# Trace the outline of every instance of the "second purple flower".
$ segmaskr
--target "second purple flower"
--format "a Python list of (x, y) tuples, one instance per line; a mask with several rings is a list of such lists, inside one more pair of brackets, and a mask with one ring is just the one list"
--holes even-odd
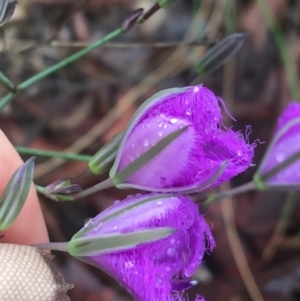
[(223, 101), (219, 99), (208, 89), (202, 86), (189, 87), (164, 90), (156, 94), (145, 102), (136, 112), (128, 126), (120, 143), (113, 166), (110, 172), (110, 177), (117, 188), (134, 188), (152, 191), (178, 192), (189, 193), (201, 190), (213, 185), (217, 185), (244, 171), (251, 164), (253, 155), (253, 145), (248, 144), (241, 133), (233, 131), (222, 124), (222, 116), (219, 102), (225, 107)]
[[(300, 104), (292, 101), (285, 109), (278, 120), (274, 136), (257, 172), (255, 178), (257, 187), (264, 189), (268, 188), (285, 189), (294, 189), (299, 190), (300, 176), (300, 159), (299, 161), (300, 153)], [(278, 170), (276, 170), (281, 164), (286, 165)]]

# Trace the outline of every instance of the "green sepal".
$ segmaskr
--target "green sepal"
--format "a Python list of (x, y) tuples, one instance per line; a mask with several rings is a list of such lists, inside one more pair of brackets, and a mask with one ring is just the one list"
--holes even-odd
[(267, 188), (266, 184), (258, 174), (255, 174), (253, 177), (253, 183), (254, 183), (256, 188), (259, 190), (263, 191), (267, 189)]
[(184, 126), (184, 127), (173, 132), (162, 139), (155, 145), (149, 149), (139, 157), (125, 167), (116, 174), (111, 179), (115, 186), (118, 187), (118, 184), (123, 184), (126, 180), (140, 169), (149, 162), (158, 154), (175, 140), (186, 130), (188, 129), (188, 126)]
[(180, 187), (165, 188), (149, 187), (128, 183), (124, 183), (114, 185), (119, 189), (134, 189), (148, 191), (156, 192), (171, 193), (175, 193), (190, 194), (198, 192), (206, 189), (209, 187), (219, 179), (225, 170), (228, 164), (228, 160), (225, 160), (220, 166), (216, 172), (212, 177), (207, 180), (203, 182), (197, 182), (191, 185), (184, 186)]
[(91, 172), (98, 175), (102, 174), (108, 171), (109, 171), (113, 164), (115, 159), (117, 150), (119, 146), (121, 140), (123, 136), (123, 133), (119, 133), (115, 135), (114, 135), (111, 140), (102, 147), (92, 158), (89, 162), (88, 165)]
[(270, 189), (274, 189), (281, 190), (281, 189), (288, 190), (298, 190), (300, 185), (296, 182), (282, 183), (281, 184), (277, 182), (275, 183), (270, 182), (269, 179), (270, 179), (274, 176), (300, 159), (300, 151), (298, 151), (283, 161), (282, 162), (265, 173), (261, 175), (260, 176), (257, 172), (253, 177), (253, 181), (255, 184), (257, 189), (262, 190)]
[(164, 100), (168, 97), (172, 97), (172, 95), (179, 95), (184, 93), (190, 88), (188, 87), (185, 87), (181, 88), (176, 88), (166, 89), (159, 92), (155, 94), (144, 102), (137, 110), (131, 119), (124, 132), (123, 131), (124, 135), (122, 139), (118, 148), (115, 160), (112, 167), (109, 172), (110, 179), (114, 178), (114, 177), (118, 170), (118, 165), (119, 165), (123, 149), (126, 142), (133, 129), (140, 120), (140, 119), (147, 111), (149, 109), (153, 106)]
[(214, 71), (223, 65), (227, 61), (239, 50), (243, 43), (246, 37), (246, 34), (237, 33), (229, 36), (223, 39), (206, 52), (204, 56), (202, 57), (200, 61), (195, 67), (196, 72), (201, 76), (203, 76)]
[(35, 157), (32, 157), (16, 170), (10, 179), (3, 192), (0, 198), (0, 230), (2, 231), (8, 229), (15, 220), (21, 211), (26, 200), (32, 183), (34, 170), (34, 163)]
[(174, 194), (159, 194), (157, 195), (150, 195), (150, 196), (145, 198), (145, 197), (133, 204), (126, 204), (128, 205), (119, 210), (115, 211), (114, 211), (110, 214), (105, 216), (97, 221), (97, 223), (91, 223), (91, 224), (84, 227), (73, 236), (72, 239), (73, 240), (83, 237), (95, 227), (99, 227), (100, 225), (101, 224), (106, 222), (110, 220), (119, 218), (122, 214), (139, 206), (141, 206), (147, 203), (152, 202), (154, 203), (162, 199), (176, 197), (176, 195)]
[(134, 248), (141, 244), (150, 243), (160, 240), (169, 236), (175, 232), (176, 230), (172, 228), (162, 227), (158, 228), (153, 228), (143, 229), (128, 233), (115, 232), (113, 233), (106, 233), (99, 235), (92, 235), (94, 236), (76, 238), (71, 240), (68, 245), (68, 250), (69, 254), (75, 257), (83, 257), (100, 255), (124, 251), (126, 251)]

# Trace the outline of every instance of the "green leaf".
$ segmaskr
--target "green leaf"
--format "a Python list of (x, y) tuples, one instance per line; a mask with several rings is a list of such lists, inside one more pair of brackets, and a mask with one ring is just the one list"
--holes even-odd
[(201, 76), (205, 75), (214, 71), (223, 65), (227, 61), (239, 50), (243, 43), (247, 34), (237, 33), (229, 36), (223, 39), (205, 53), (205, 54), (195, 68), (197, 73)]
[(68, 246), (68, 250), (69, 254), (75, 257), (82, 257), (100, 255), (124, 251), (132, 249), (141, 244), (148, 243), (152, 243), (159, 240), (167, 237), (174, 233), (176, 230), (172, 228), (160, 227), (161, 228), (146, 229), (138, 230), (133, 232), (127, 233), (116, 232), (112, 233), (104, 233), (104, 234), (87, 237), (82, 237), (73, 239), (69, 242)]
[(15, 220), (19, 214), (26, 200), (32, 183), (34, 168), (34, 161), (35, 157), (32, 157), (20, 167), (17, 169), (10, 179), (4, 190), (4, 191), (0, 198), (0, 230), (4, 230), (8, 229)]

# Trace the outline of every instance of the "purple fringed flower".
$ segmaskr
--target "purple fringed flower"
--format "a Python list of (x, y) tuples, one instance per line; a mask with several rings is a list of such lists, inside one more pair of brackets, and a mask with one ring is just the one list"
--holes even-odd
[[(219, 102), (226, 108), (224, 102), (216, 97), (210, 90), (200, 85), (190, 87), (170, 89), (159, 92), (145, 102), (138, 110), (125, 131), (118, 150), (114, 164), (110, 172), (110, 178), (118, 188), (127, 188), (131, 187), (149, 191), (178, 192), (188, 193), (201, 190), (213, 185), (218, 185), (247, 169), (252, 160), (254, 145), (249, 145), (241, 133), (233, 131), (222, 124), (222, 116)], [(158, 143), (164, 146), (158, 149)], [(150, 153), (157, 147), (156, 153)]]
[[(198, 211), (198, 206), (186, 197), (169, 194), (151, 194), (143, 195), (139, 194), (119, 202), (106, 210), (89, 222), (89, 231), (83, 235), (90, 238), (95, 235), (103, 235), (116, 232), (124, 233), (161, 227), (169, 227), (177, 230), (168, 237), (151, 243), (146, 243), (135, 246), (128, 250), (100, 255), (88, 256), (88, 261), (102, 269), (117, 280), (136, 300), (145, 301), (182, 301), (182, 291), (196, 284), (190, 278), (201, 263), (206, 249), (211, 250), (216, 246), (208, 225)], [(203, 300), (199, 295), (197, 301)]]
[[(280, 164), (289, 159), (300, 151), (300, 104), (292, 101), (285, 109), (280, 117), (279, 117), (273, 139), (259, 168), (257, 174), (261, 178)], [(299, 189), (300, 179), (300, 152), (297, 158), (296, 158), (286, 167), (267, 179), (263, 186), (264, 187), (295, 187)]]

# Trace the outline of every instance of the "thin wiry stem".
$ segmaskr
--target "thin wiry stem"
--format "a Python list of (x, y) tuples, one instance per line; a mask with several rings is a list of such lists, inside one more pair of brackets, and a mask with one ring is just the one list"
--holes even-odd
[(224, 198), (229, 197), (231, 197), (235, 195), (253, 190), (257, 189), (253, 181), (252, 181), (245, 184), (229, 190), (227, 191), (222, 192), (210, 195), (209, 195), (207, 200), (202, 204), (207, 205), (208, 205), (215, 202), (220, 201)]
[(31, 245), (39, 249), (46, 250), (60, 251), (64, 252), (68, 252), (68, 243), (70, 242), (64, 242), (54, 243), (49, 242), (45, 243), (42, 243)]
[(13, 90), (15, 86), (0, 70), (0, 80), (6, 87), (9, 91), (14, 92), (11, 90)]
[(284, 234), (289, 224), (291, 215), (294, 211), (295, 206), (297, 202), (297, 194), (294, 192), (289, 192), (286, 199), (283, 207), (281, 211), (281, 215), (279, 220), (276, 226), (272, 236), (270, 240), (268, 241), (267, 245), (263, 251), (263, 253), (261, 257), (264, 261), (266, 261), (270, 260), (275, 253), (278, 247), (282, 241), (284, 237)]
[(80, 199), (84, 197), (88, 196), (99, 191), (101, 191), (114, 186), (110, 178), (106, 180), (91, 187), (76, 194), (72, 196), (72, 199), (75, 200)]
[(71, 160), (81, 161), (85, 161), (88, 162), (92, 157), (92, 156), (76, 154), (68, 153), (53, 151), (47, 151), (39, 149), (30, 148), (18, 146), (15, 147), (18, 153), (22, 154), (26, 154), (40, 156), (56, 158), (61, 158)]
[[(118, 48), (125, 49), (130, 48), (128, 49), (135, 48), (172, 48), (180, 46), (193, 47), (193, 46), (200, 47), (205, 47), (214, 45), (219, 41), (215, 40), (208, 40), (204, 39), (200, 41), (189, 41), (182, 43), (181, 41), (159, 42), (136, 42), (138, 43), (132, 42), (110, 42), (102, 46), (105, 48)], [(65, 48), (84, 48), (90, 45), (90, 42), (82, 41), (62, 41), (54, 40), (50, 43), (46, 45), (35, 40), (25, 39), (9, 39), (5, 41), (9, 43), (9, 47), (8, 51), (13, 51), (17, 47), (24, 47), (27, 43), (30, 46), (36, 45), (36, 47), (42, 47)], [(0, 42), (2, 41), (0, 38)]]
[(261, 294), (250, 269), (241, 244), (238, 234), (234, 218), (234, 211), (232, 201), (233, 200), (229, 197), (221, 202), (221, 206), (224, 220), (225, 228), (231, 250), (237, 266), (248, 292), (252, 300), (259, 301), (264, 301), (264, 300)]

